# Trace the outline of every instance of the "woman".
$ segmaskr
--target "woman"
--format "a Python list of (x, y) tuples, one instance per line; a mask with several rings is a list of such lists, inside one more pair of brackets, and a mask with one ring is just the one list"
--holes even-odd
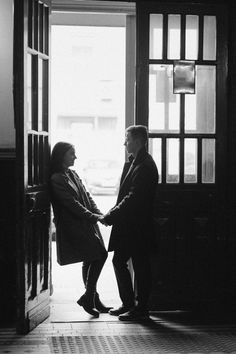
[(96, 290), (97, 281), (107, 257), (107, 253), (97, 222), (101, 219), (102, 215), (91, 196), (87, 191), (81, 180), (75, 171), (68, 168), (73, 165), (76, 158), (74, 146), (66, 142), (58, 142), (54, 147), (52, 151), (50, 165), (50, 186), (51, 198), (54, 214), (54, 221), (56, 228), (57, 260), (60, 265), (64, 265), (79, 262), (83, 262), (82, 269), (82, 275), (86, 290), (77, 302), (86, 311), (93, 316), (98, 317), (100, 312), (108, 312), (110, 308), (103, 305)]

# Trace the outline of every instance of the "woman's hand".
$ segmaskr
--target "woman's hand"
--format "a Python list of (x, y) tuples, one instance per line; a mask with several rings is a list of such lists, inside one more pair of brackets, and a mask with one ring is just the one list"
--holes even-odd
[(109, 225), (105, 222), (104, 215), (99, 215), (98, 220), (99, 222), (106, 226), (107, 226)]

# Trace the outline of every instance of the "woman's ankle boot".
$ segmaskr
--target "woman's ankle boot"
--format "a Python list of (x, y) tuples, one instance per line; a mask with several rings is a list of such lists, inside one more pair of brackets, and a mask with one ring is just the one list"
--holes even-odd
[(105, 306), (100, 300), (99, 295), (96, 291), (94, 298), (94, 307), (101, 313), (108, 313), (111, 308), (112, 310), (112, 307), (109, 307)]
[(77, 301), (78, 305), (82, 306), (86, 312), (93, 316), (97, 318), (99, 317), (99, 310), (98, 312), (96, 308), (94, 308), (94, 294), (86, 294), (85, 292), (85, 294), (81, 296), (79, 300)]

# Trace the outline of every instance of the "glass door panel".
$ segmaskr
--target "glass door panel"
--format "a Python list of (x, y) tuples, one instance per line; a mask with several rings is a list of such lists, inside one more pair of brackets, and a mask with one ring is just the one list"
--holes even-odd
[(150, 17), (150, 31), (149, 35), (150, 35), (149, 55), (151, 59), (162, 59), (163, 55), (163, 15), (161, 14), (151, 14)]
[(198, 51), (199, 31), (199, 16), (193, 15), (187, 15), (186, 18), (186, 32), (185, 37), (186, 35), (185, 43), (186, 41), (185, 54), (185, 58), (189, 60), (197, 60), (198, 58)]
[(48, 97), (49, 89), (49, 83), (48, 79), (49, 75), (49, 63), (47, 60), (43, 60), (43, 83), (42, 88), (43, 86), (42, 99), (42, 120), (43, 118), (42, 125), (42, 129), (43, 131), (47, 131), (48, 129), (48, 102), (46, 99), (47, 95)]
[(203, 42), (203, 59), (206, 60), (216, 60), (216, 17), (214, 16), (204, 16), (204, 23)]
[[(228, 198), (225, 187), (227, 183), (227, 135), (228, 131), (227, 120), (227, 88), (228, 38), (227, 5), (179, 2), (175, 3), (153, 2), (149, 5), (142, 1), (137, 3), (137, 30), (138, 46), (137, 59), (138, 75), (136, 95), (136, 124), (145, 124), (149, 129), (149, 151), (156, 163), (161, 176), (157, 190), (154, 213), (155, 223), (155, 235), (161, 254), (154, 251), (152, 265), (155, 284), (150, 303), (154, 309), (159, 309), (162, 303), (164, 308), (177, 308), (181, 302), (187, 309), (192, 301), (194, 309), (196, 303), (214, 304), (216, 295), (227, 271), (227, 267), (221, 265), (213, 280), (212, 275), (219, 258), (227, 260), (225, 249), (225, 236), (223, 231), (228, 229), (224, 212), (227, 208)], [(158, 16), (163, 15), (163, 22), (161, 48), (155, 48), (156, 53), (162, 50), (163, 54), (155, 57), (149, 46), (151, 25), (148, 19), (154, 18), (155, 12)], [(173, 95), (173, 87), (177, 89)], [(188, 75), (194, 71), (194, 75)], [(212, 252), (213, 247), (216, 252)]]
[(184, 182), (187, 183), (196, 183), (197, 181), (197, 139), (185, 139), (184, 146)]
[(215, 181), (215, 139), (203, 139), (202, 142), (202, 182), (205, 183), (214, 183)]
[(180, 59), (180, 40), (181, 36), (180, 25), (181, 16), (179, 15), (168, 15), (168, 51), (167, 58), (170, 59)]
[(32, 87), (32, 58), (31, 54), (27, 54), (27, 127), (29, 130), (32, 129), (32, 94), (33, 96)]
[(156, 139), (150, 139), (149, 142), (149, 153), (152, 155), (155, 162), (158, 168), (159, 178), (159, 184), (162, 180), (162, 140), (158, 138)]
[(215, 66), (196, 66), (196, 89), (195, 94), (191, 95), (185, 95), (185, 133), (215, 133), (215, 116), (216, 112), (215, 108), (216, 100), (216, 70)]
[[(215, 183), (215, 145), (216, 123), (216, 76), (217, 68), (216, 55), (216, 16), (186, 13), (180, 14), (170, 13), (149, 14), (149, 80), (148, 103), (148, 127), (151, 134), (149, 149), (155, 160), (161, 173), (160, 183), (194, 183)], [(178, 92), (173, 94), (173, 67), (178, 59), (195, 61), (195, 93)]]
[(167, 168), (166, 177), (166, 182), (169, 183), (179, 183), (180, 175), (180, 166), (179, 143), (179, 139), (169, 138), (171, 139), (167, 139), (167, 165), (166, 170)]
[(150, 65), (149, 72), (149, 128), (151, 131), (172, 132), (178, 132), (180, 123), (180, 96), (173, 94), (173, 65)]
[(38, 50), (39, 32), (39, 4), (37, 0), (33, 0), (33, 27), (32, 31), (33, 37), (32, 47), (33, 49)]
[(39, 50), (42, 54), (44, 50), (43, 46), (44, 48), (44, 40), (43, 42), (44, 36), (44, 8), (43, 4), (39, 4), (39, 25), (38, 23), (39, 27)]
[(32, 134), (29, 134), (28, 137), (28, 178), (27, 182), (28, 186), (33, 186), (33, 141)]
[(43, 102), (43, 94), (42, 96), (43, 88), (43, 60), (39, 58), (38, 63), (38, 131), (42, 131), (43, 125), (43, 116), (42, 118), (43, 112), (43, 108), (42, 110)]

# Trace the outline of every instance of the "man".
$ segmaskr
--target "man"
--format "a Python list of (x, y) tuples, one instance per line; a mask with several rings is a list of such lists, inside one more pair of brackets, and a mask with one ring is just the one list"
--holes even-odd
[[(131, 161), (125, 163), (121, 179), (119, 191), (116, 206), (111, 209), (104, 217), (104, 222), (109, 225), (113, 225), (109, 242), (108, 251), (114, 251), (113, 264), (118, 286), (119, 294), (122, 301), (122, 306), (117, 309), (110, 310), (109, 314), (119, 316), (119, 320), (137, 320), (149, 318), (148, 309), (148, 301), (151, 285), (151, 273), (149, 259), (150, 251), (154, 234), (152, 218), (153, 214), (153, 205), (158, 179), (158, 171), (155, 163), (153, 159), (146, 149), (148, 138), (147, 130), (145, 126), (138, 125), (127, 127), (126, 132), (125, 145)], [(137, 289), (137, 305), (135, 302), (135, 296), (130, 273), (128, 267), (128, 262), (131, 257), (132, 261)]]

